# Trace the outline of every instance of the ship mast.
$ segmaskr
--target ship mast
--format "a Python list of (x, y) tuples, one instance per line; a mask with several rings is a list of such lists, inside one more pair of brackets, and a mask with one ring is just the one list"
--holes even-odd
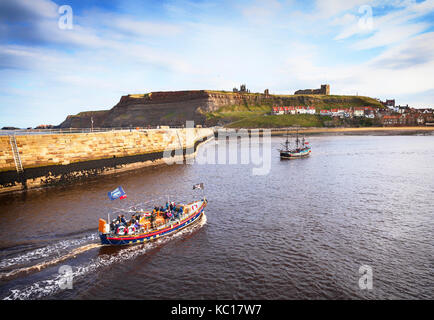
[(286, 151), (289, 150), (289, 142), (288, 133), (288, 129), (287, 132), (285, 144), (285, 148), (287, 149), (285, 149)]
[(299, 141), (298, 134), (298, 130), (297, 128), (296, 135), (296, 142), (295, 140), (296, 144), (296, 147), (298, 150), (299, 146)]

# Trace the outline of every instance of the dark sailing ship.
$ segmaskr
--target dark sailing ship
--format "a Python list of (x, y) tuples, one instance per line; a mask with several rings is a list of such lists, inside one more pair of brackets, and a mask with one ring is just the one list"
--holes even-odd
[(310, 142), (305, 141), (304, 135), (301, 139), (299, 139), (298, 130), (297, 130), (296, 134), (295, 145), (292, 149), (290, 145), (288, 133), (286, 139), (285, 144), (284, 144), (282, 149), (279, 149), (281, 159), (295, 159), (300, 158), (307, 157), (310, 155), (311, 151), (311, 147), (309, 143)]

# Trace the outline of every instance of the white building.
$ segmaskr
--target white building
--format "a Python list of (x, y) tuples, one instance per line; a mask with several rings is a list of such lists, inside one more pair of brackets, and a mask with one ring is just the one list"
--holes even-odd
[(320, 110), (320, 115), (323, 116), (331, 116), (332, 114), (333, 113), (329, 110), (323, 109), (324, 110)]
[(299, 114), (306, 114), (306, 110), (307, 111), (305, 107), (303, 106), (297, 106), (296, 108), (296, 112)]
[(353, 116), (354, 115), (356, 117), (363, 117), (364, 115), (364, 109), (362, 108), (357, 108), (357, 106), (354, 110)]
[(307, 107), (306, 112), (308, 114), (315, 114), (316, 112), (316, 111), (315, 107)]

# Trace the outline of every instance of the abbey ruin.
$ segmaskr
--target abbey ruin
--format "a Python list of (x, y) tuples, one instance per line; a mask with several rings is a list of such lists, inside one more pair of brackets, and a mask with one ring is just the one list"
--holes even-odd
[(321, 85), (321, 88), (319, 89), (311, 89), (299, 90), (295, 91), (294, 95), (301, 94), (306, 94), (325, 95), (330, 95), (330, 85), (328, 84), (324, 84), (326, 85)]

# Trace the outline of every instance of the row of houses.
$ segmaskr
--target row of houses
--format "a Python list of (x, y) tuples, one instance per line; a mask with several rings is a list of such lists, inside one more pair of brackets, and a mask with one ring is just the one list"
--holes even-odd
[(340, 108), (336, 108), (320, 110), (319, 114), (323, 116), (341, 117), (342, 118), (347, 117), (345, 118), (354, 117), (359, 117), (374, 118), (376, 113), (376, 108), (371, 107), (367, 106), (368, 107), (362, 107)]
[(395, 99), (389, 99), (384, 102), (380, 100), (379, 101), (386, 107), (391, 110), (395, 113), (403, 114), (408, 113), (429, 114), (432, 114), (434, 111), (432, 108), (415, 108), (409, 107), (409, 105), (408, 104), (404, 106), (398, 105), (395, 104)]
[(272, 114), (276, 115), (289, 114), (313, 114), (317, 113), (315, 107), (305, 106), (275, 106), (274, 108), (273, 106)]
[(315, 107), (307, 106), (284, 106), (280, 107), (277, 106), (273, 107), (272, 114), (276, 115), (289, 114), (318, 114), (322, 116), (342, 117), (363, 117), (374, 118), (375, 116), (376, 108), (370, 107), (344, 107), (328, 109), (322, 109), (317, 111)]
[(388, 100), (387, 108), (378, 108), (369, 106), (361, 107), (344, 107), (325, 109), (316, 109), (315, 107), (307, 106), (274, 106), (271, 113), (275, 115), (292, 114), (316, 114), (322, 116), (327, 116), (343, 118), (366, 118), (377, 119), (379, 124), (386, 126), (402, 126), (425, 125), (434, 125), (434, 110), (430, 108), (421, 109), (413, 108), (406, 106), (395, 106), (394, 100)]
[(383, 125), (388, 126), (398, 126), (403, 125), (401, 126), (422, 125), (434, 125), (434, 113), (432, 109), (418, 110), (414, 110), (402, 113), (386, 114), (381, 117)]

